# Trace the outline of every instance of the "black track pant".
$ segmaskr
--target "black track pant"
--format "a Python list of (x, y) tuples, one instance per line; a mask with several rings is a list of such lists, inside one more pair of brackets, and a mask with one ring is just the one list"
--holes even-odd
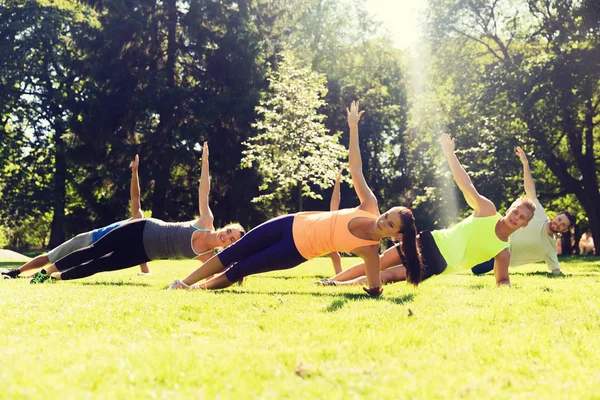
[(54, 263), (61, 274), (61, 280), (72, 280), (91, 276), (99, 272), (114, 271), (132, 267), (150, 261), (146, 254), (143, 243), (143, 233), (146, 220), (137, 220), (125, 224), (113, 230), (96, 242), (89, 246), (73, 252)]

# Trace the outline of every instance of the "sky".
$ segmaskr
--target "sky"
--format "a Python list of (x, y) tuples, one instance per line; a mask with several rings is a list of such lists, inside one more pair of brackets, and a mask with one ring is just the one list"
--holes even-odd
[(407, 49), (416, 47), (421, 30), (420, 23), (427, 4), (427, 0), (365, 0), (366, 10), (373, 15), (375, 20), (381, 22), (384, 28), (390, 32), (394, 45), (401, 49)]

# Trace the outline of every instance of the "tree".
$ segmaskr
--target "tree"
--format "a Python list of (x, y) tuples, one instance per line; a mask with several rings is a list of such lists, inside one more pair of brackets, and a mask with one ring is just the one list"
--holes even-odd
[(288, 193), (293, 187), (300, 192), (298, 199), (298, 211), (302, 210), (302, 197), (323, 198), (312, 189), (316, 186), (322, 189), (333, 185), (336, 173), (341, 166), (341, 161), (347, 154), (346, 149), (338, 143), (340, 134), (328, 135), (323, 122), (325, 116), (317, 113), (318, 109), (324, 105), (323, 97), (326, 93), (324, 77), (314, 72), (308, 67), (300, 67), (291, 53), (282, 53), (280, 63), (268, 77), (270, 89), (257, 107), (259, 119), (254, 125), (258, 133), (247, 140), (242, 165), (248, 168), (256, 164), (263, 181), (260, 190), (269, 192), (253, 199), (253, 201), (263, 201), (270, 200)]
[(77, 119), (75, 105), (80, 99), (80, 91), (85, 78), (82, 74), (82, 61), (79, 57), (75, 37), (83, 32), (92, 32), (97, 26), (94, 11), (74, 2), (66, 1), (57, 2), (28, 0), (23, 2), (8, 0), (3, 3), (0, 12), (0, 35), (9, 39), (8, 43), (0, 48), (2, 87), (2, 143), (10, 153), (2, 175), (4, 190), (2, 211), (8, 224), (18, 224), (20, 218), (41, 216), (52, 210), (50, 246), (56, 246), (65, 240), (65, 211), (69, 181), (69, 167), (66, 153), (69, 146), (68, 138), (72, 122)]
[[(477, 117), (496, 115), (500, 123), (496, 125), (499, 141), (511, 142), (510, 136), (516, 137), (526, 144), (553, 174), (557, 187), (548, 189), (556, 195), (574, 194), (585, 210), (594, 238), (600, 239), (600, 203), (598, 155), (600, 104), (600, 25), (592, 3), (576, 1), (481, 1), (450, 3), (443, 1), (432, 1), (432, 35), (441, 50), (437, 53), (440, 58), (450, 63), (458, 59), (475, 73), (466, 79), (478, 88), (474, 91), (457, 93), (459, 97), (467, 98), (475, 92), (480, 98), (475, 108)], [(546, 175), (542, 169), (533, 172), (542, 178)]]

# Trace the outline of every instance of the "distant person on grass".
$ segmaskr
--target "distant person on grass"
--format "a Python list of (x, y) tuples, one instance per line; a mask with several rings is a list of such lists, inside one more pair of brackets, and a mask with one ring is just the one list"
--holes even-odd
[[(303, 212), (279, 217), (268, 221), (251, 230), (239, 241), (212, 258), (182, 281), (176, 280), (169, 285), (169, 289), (219, 289), (228, 287), (245, 276), (265, 272), (292, 268), (310, 259), (334, 252), (352, 252), (361, 257), (365, 264), (367, 286), (365, 290), (372, 296), (379, 296), (382, 292), (378, 251), (380, 239), (403, 233), (404, 239), (401, 247), (406, 259), (407, 281), (416, 285), (421, 281), (422, 273), (421, 259), (416, 244), (416, 231), (413, 213), (406, 207), (395, 207), (380, 215), (377, 199), (368, 186), (363, 175), (358, 136), (358, 123), (363, 113), (359, 111), (358, 102), (353, 102), (347, 112), (347, 117), (350, 133), (349, 156), (349, 169), (353, 183), (361, 205), (355, 208), (324, 212)], [(193, 285), (212, 275), (223, 271), (228, 267), (226, 271), (198, 285)]]
[(70, 280), (88, 277), (99, 272), (116, 271), (153, 260), (168, 259), (198, 259), (204, 262), (214, 254), (215, 249), (222, 248), (234, 243), (244, 235), (244, 229), (238, 224), (230, 224), (216, 231), (213, 225), (214, 217), (208, 203), (210, 191), (208, 145), (204, 143), (202, 157), (202, 170), (199, 188), (199, 203), (200, 219), (179, 223), (168, 223), (154, 218), (132, 220), (111, 231), (99, 240), (89, 246), (73, 252), (57, 261), (46, 270), (42, 270), (33, 277), (30, 283), (42, 283), (51, 278), (58, 280)]
[[(448, 161), (454, 179), (464, 196), (468, 204), (474, 211), (472, 215), (450, 228), (432, 231), (421, 231), (418, 238), (425, 267), (423, 280), (448, 270), (452, 272), (467, 269), (473, 265), (493, 257), (494, 262), (493, 267), (498, 285), (510, 285), (508, 267), (510, 262), (509, 237), (512, 233), (527, 225), (532, 218), (535, 211), (535, 204), (528, 198), (518, 198), (506, 212), (504, 217), (497, 213), (495, 205), (489, 200), (478, 193), (470, 178), (459, 162), (454, 152), (455, 144), (445, 133), (440, 140), (442, 150)], [(381, 282), (388, 283), (406, 280), (406, 271), (403, 258), (396, 246), (387, 250), (381, 256)], [(364, 265), (360, 263), (329, 279), (323, 280), (317, 283), (338, 286), (363, 284)]]
[[(127, 220), (119, 221), (105, 227), (80, 234), (63, 243), (47, 253), (42, 254), (34, 258), (17, 269), (11, 269), (1, 274), (6, 278), (16, 278), (22, 273), (27, 271), (41, 268), (48, 264), (53, 264), (68, 254), (74, 251), (88, 246), (97, 241), (112, 230), (129, 221), (139, 219), (144, 217), (141, 207), (139, 177), (138, 178), (139, 158), (137, 154), (131, 167), (132, 173), (130, 187), (130, 200), (131, 218)], [(149, 274), (150, 270), (146, 262), (140, 264), (141, 274)]]
[[(562, 274), (557, 256), (556, 244), (558, 235), (568, 231), (575, 223), (575, 218), (569, 211), (564, 211), (557, 215), (550, 221), (543, 207), (538, 200), (535, 185), (531, 173), (527, 157), (521, 147), (517, 147), (516, 152), (523, 166), (524, 187), (527, 198), (533, 201), (537, 207), (533, 217), (528, 226), (512, 234), (510, 248), (511, 257), (510, 262), (511, 267), (542, 261), (545, 261), (548, 268), (553, 274)], [(472, 267), (472, 272), (477, 275), (483, 274), (493, 269), (493, 259)]]

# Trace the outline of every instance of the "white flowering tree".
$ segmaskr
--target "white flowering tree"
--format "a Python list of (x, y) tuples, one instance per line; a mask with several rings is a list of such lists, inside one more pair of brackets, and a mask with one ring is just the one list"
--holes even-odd
[(255, 166), (263, 178), (260, 190), (265, 193), (253, 199), (254, 202), (269, 201), (288, 194), (293, 190), (299, 190), (298, 211), (302, 210), (302, 197), (323, 198), (312, 189), (317, 187), (324, 189), (333, 185), (338, 170), (347, 156), (347, 151), (339, 142), (340, 133), (330, 135), (323, 123), (325, 116), (317, 112), (324, 104), (323, 98), (326, 94), (325, 77), (306, 67), (300, 67), (291, 53), (284, 53), (278, 66), (268, 77), (270, 83), (269, 90), (256, 108), (259, 118), (253, 126), (258, 133), (246, 141), (242, 166), (248, 168)]

